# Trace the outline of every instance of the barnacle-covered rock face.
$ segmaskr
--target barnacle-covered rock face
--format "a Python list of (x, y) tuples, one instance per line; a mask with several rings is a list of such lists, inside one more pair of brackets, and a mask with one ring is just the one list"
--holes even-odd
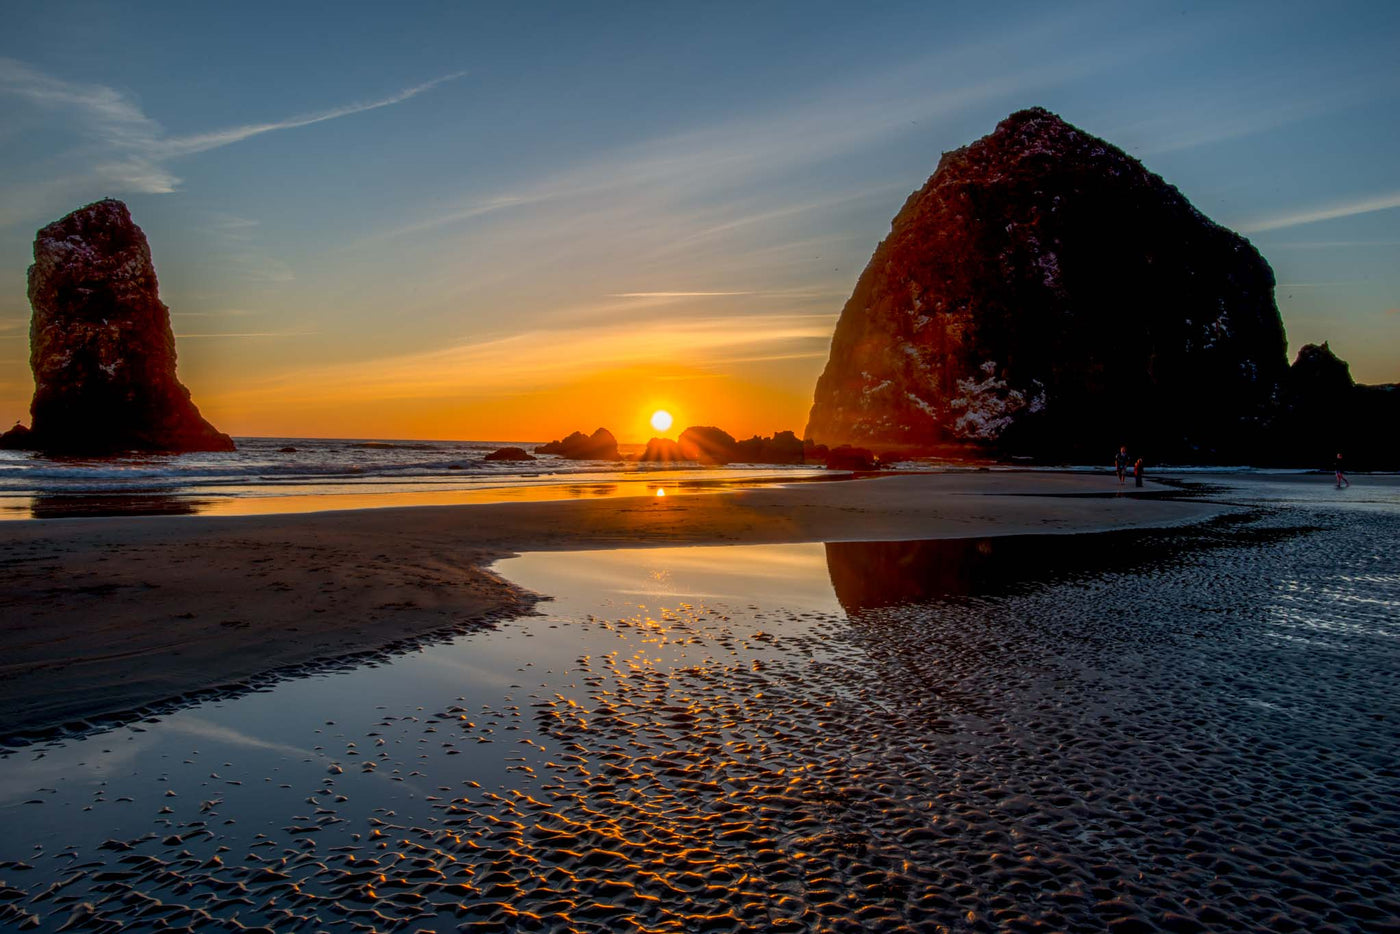
[(110, 199), (90, 204), (38, 231), (27, 290), (32, 308), (30, 360), (35, 382), (27, 446), (51, 453), (97, 455), (136, 451), (176, 452), (233, 450), (233, 441), (202, 418), (187, 389), (177, 378), (175, 342), (168, 309), (161, 300), (148, 242), (123, 202)]
[(1287, 367), (1285, 333), (1273, 296), (1273, 271), (1247, 240), (1203, 216), (1177, 190), (1119, 149), (1038, 107), (1011, 114), (988, 136), (944, 156), (925, 186), (909, 198), (863, 273), (840, 317), (826, 368), (817, 385), (806, 436), (819, 443), (1059, 457), (1101, 455), (1123, 443), (1151, 450), (1153, 457), (1220, 462), (1258, 455)]

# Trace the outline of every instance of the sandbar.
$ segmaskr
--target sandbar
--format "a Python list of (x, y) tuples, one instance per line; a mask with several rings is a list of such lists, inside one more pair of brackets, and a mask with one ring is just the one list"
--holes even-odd
[(1186, 524), (1210, 518), (1229, 506), (1174, 498), (1120, 496), (1115, 477), (1088, 473), (970, 471), (883, 476), (842, 482), (804, 483), (702, 495), (374, 509), (263, 516), (36, 520), (5, 523), (0, 536), (0, 725), (7, 737), (123, 713), (209, 690), (233, 690), (310, 665), (401, 647), (527, 612), (541, 595), (528, 594), (488, 570), (492, 562), (517, 552), (658, 545), (910, 540), (978, 536), (1075, 533)]

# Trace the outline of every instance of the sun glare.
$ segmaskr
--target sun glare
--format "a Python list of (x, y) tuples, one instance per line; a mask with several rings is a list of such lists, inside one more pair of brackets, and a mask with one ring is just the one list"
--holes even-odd
[(670, 429), (673, 423), (673, 418), (671, 414), (664, 410), (657, 410), (651, 415), (650, 422), (653, 429), (660, 432), (664, 432)]

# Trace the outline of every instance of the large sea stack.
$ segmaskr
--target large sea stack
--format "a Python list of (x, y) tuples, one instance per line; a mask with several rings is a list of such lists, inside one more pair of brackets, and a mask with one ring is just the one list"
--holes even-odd
[(1258, 457), (1287, 369), (1285, 333), (1273, 297), (1273, 271), (1247, 240), (1202, 215), (1175, 189), (1124, 152), (1038, 107), (1011, 114), (991, 135), (943, 156), (933, 176), (905, 202), (841, 313), (826, 369), (817, 385), (806, 437), (827, 445), (856, 444), (878, 449), (1104, 460), (1123, 442), (1157, 460), (1228, 462)]
[(165, 452), (234, 450), (233, 441), (202, 418), (186, 387), (177, 380), (175, 344), (168, 309), (159, 298), (158, 283), (146, 237), (122, 202), (109, 199), (90, 204), (39, 230), (34, 243), (34, 263), (28, 272), (28, 294), (32, 308), (30, 360), (35, 382), (31, 431), (20, 440), (23, 446), (55, 454), (105, 455), (131, 451)]

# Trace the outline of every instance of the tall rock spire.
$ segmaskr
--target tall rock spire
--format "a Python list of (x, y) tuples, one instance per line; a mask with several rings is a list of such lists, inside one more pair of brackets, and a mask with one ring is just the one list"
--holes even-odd
[(176, 348), (168, 310), (159, 297), (158, 284), (147, 239), (122, 202), (109, 199), (90, 204), (39, 230), (27, 288), (32, 310), (30, 360), (35, 382), (29, 445), (49, 453), (99, 454), (133, 451), (232, 451), (233, 441), (204, 420), (176, 375)]

